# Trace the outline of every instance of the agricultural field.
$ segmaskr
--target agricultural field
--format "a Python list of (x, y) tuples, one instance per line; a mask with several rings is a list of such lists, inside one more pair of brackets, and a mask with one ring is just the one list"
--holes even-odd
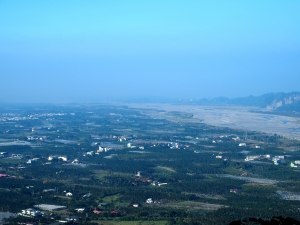
[[(244, 128), (231, 128), (227, 126), (219, 126), (206, 123), (191, 111), (176, 111), (178, 105), (171, 110), (123, 105), (95, 104), (71, 105), (38, 105), (8, 106), (0, 108), (0, 212), (20, 213), (7, 221), (10, 225), (25, 222), (36, 222), (41, 224), (64, 223), (97, 224), (139, 224), (143, 225), (182, 224), (228, 224), (232, 221), (252, 217), (269, 219), (275, 216), (289, 217), (299, 220), (300, 198), (300, 153), (300, 142), (296, 139), (291, 139), (279, 134), (271, 134)], [(42, 204), (64, 206), (63, 210), (51, 211), (38, 208)], [(42, 211), (40, 216), (31, 216), (19, 212), (31, 208)]]

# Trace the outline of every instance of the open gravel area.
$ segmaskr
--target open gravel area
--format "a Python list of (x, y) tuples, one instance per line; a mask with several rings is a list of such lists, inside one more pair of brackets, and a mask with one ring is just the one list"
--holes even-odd
[(264, 132), (270, 134), (277, 134), (289, 138), (300, 139), (300, 118), (254, 112), (250, 111), (263, 110), (259, 108), (234, 106), (204, 106), (186, 105), (164, 104), (129, 104), (130, 107), (144, 109), (148, 109), (147, 113), (153, 117), (158, 118), (166, 118), (174, 121), (176, 118), (172, 118), (168, 112), (179, 112), (188, 113), (193, 115), (193, 119), (186, 119), (187, 122), (202, 122), (210, 125), (240, 129)]

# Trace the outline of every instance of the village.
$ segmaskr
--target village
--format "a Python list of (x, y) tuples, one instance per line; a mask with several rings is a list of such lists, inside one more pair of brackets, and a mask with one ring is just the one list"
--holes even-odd
[[(181, 122), (173, 122), (163, 119), (149, 118), (148, 114), (125, 107), (97, 107), (79, 113), (71, 107), (49, 113), (44, 112), (40, 109), (35, 112), (2, 113), (0, 127), (2, 134), (0, 141), (0, 188), (2, 215), (8, 215), (4, 211), (12, 213), (11, 221), (48, 224), (61, 223), (102, 223), (99, 221), (136, 220), (150, 218), (154, 221), (166, 221), (172, 217), (170, 213), (181, 217), (187, 209), (189, 213), (185, 216), (196, 215), (201, 212), (207, 212), (207, 220), (211, 213), (221, 213), (222, 209), (229, 212), (235, 204), (243, 204), (251, 199), (252, 187), (261, 199), (270, 196), (284, 205), (293, 199), (298, 199), (297, 191), (288, 186), (290, 182), (295, 183), (294, 178), (299, 172), (297, 167), (300, 163), (298, 152), (300, 146), (298, 142), (281, 137), (257, 132), (214, 127), (201, 123), (183, 122), (191, 118), (183, 115)], [(292, 204), (298, 205), (297, 201)], [(264, 192), (259, 192), (263, 188)]]

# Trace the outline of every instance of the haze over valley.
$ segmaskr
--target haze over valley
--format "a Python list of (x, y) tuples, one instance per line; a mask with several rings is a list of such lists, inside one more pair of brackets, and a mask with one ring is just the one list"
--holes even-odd
[(300, 218), (300, 59), (300, 1), (180, 1), (88, 0), (0, 1), (0, 224), (48, 225), (71, 224), (101, 225), (184, 225), (273, 224), (299, 224)]

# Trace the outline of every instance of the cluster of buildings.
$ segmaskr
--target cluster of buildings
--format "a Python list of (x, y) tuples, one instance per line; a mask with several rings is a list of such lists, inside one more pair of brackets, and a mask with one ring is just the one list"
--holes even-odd
[(151, 185), (156, 186), (160, 186), (167, 185), (167, 183), (157, 182), (159, 181), (153, 181), (151, 184)]
[(167, 145), (171, 148), (169, 149), (179, 149), (180, 147), (178, 143), (176, 142), (172, 142)]
[(271, 159), (271, 155), (267, 154), (268, 155), (261, 155), (247, 156), (245, 159), (246, 163), (248, 161), (259, 160), (266, 159), (270, 160)]
[(151, 199), (153, 198), (148, 198), (145, 202), (147, 204), (160, 204), (163, 202), (161, 201)]
[(68, 160), (66, 156), (49, 156), (48, 159), (48, 161), (52, 161), (54, 159), (63, 160), (61, 161), (67, 162), (67, 160)]
[(19, 114), (11, 113), (4, 113), (0, 119), (2, 121), (14, 121), (31, 120), (35, 120), (41, 117), (49, 117), (60, 116), (64, 116), (68, 114), (64, 113), (41, 113), (32, 114), (25, 116), (20, 116)]
[[(27, 139), (29, 141), (43, 141), (48, 140), (48, 137), (46, 136), (28, 136)], [(32, 128), (32, 132), (36, 131), (34, 130), (36, 129)]]
[(103, 152), (109, 152), (107, 151), (111, 150), (111, 148), (105, 147), (103, 147), (99, 146), (98, 150), (94, 151), (89, 151), (83, 154), (83, 156), (89, 156), (98, 155)]
[(33, 158), (31, 159), (30, 159), (25, 163), (30, 164), (31, 164), (37, 161), (38, 160), (40, 159), (38, 158)]
[(285, 156), (274, 156), (273, 158), (272, 156), (272, 160), (276, 166), (277, 165), (280, 163), (284, 163), (285, 161)]
[(286, 158), (284, 157), (286, 156), (273, 156), (273, 157), (269, 154), (265, 154), (267, 155), (261, 155), (247, 156), (245, 159), (245, 161), (259, 160), (266, 159), (270, 160), (275, 161), (282, 159)]
[(44, 215), (41, 213), (43, 212), (30, 208), (22, 210), (21, 210), (20, 214), (19, 212), (18, 215), (26, 217), (32, 217), (30, 218), (37, 217)]
[[(285, 162), (285, 157), (284, 155), (272, 156), (269, 154), (265, 155), (261, 155), (247, 156), (245, 159), (246, 162), (250, 161), (261, 160), (265, 159), (273, 161), (274, 164), (277, 165), (281, 163), (285, 163), (286, 161)], [(294, 163), (292, 161), (290, 165), (292, 167), (297, 167), (297, 165), (300, 165), (300, 160), (296, 160)]]
[(10, 154), (12, 155), (8, 158), (17, 159), (23, 159), (24, 155), (22, 154)]

